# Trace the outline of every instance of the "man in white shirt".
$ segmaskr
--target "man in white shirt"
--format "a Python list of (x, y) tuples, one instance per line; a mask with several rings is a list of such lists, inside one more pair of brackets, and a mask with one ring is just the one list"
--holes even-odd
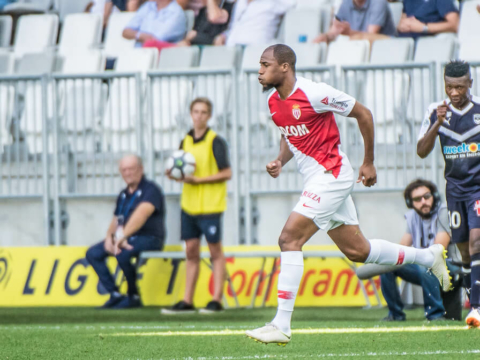
[(289, 9), (293, 8), (296, 4), (296, 0), (237, 0), (233, 12), (233, 14), (229, 29), (215, 38), (214, 45), (220, 46), (223, 45), (232, 46), (239, 45), (264, 44), (272, 42), (275, 38), (282, 18)]

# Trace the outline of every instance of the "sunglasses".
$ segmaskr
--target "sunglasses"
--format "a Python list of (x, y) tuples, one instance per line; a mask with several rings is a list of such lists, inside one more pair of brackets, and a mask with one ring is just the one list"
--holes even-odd
[(430, 192), (425, 194), (424, 195), (412, 198), (412, 201), (415, 202), (419, 202), (423, 199), (422, 198), (426, 200), (430, 199), (433, 196)]

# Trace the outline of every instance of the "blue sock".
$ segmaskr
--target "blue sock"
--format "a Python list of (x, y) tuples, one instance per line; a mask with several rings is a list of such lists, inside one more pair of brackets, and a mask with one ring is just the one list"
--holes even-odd
[(472, 308), (476, 308), (480, 307), (480, 252), (471, 256), (471, 287), (470, 302)]

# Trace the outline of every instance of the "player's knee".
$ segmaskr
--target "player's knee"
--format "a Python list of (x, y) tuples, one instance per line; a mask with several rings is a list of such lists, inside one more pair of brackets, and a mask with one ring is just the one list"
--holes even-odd
[(186, 258), (188, 261), (192, 261), (199, 262), (200, 260), (200, 253), (199, 249), (195, 248), (187, 248), (186, 251)]
[[(475, 254), (480, 253), (480, 236), (473, 237), (475, 238), (470, 239), (470, 246), (469, 251), (471, 255)], [(462, 253), (462, 257), (463, 259), (463, 255)]]
[(300, 251), (302, 246), (301, 247), (302, 242), (301, 239), (299, 239), (295, 237), (287, 231), (283, 231), (280, 236), (278, 241), (281, 251)]
[(344, 253), (350, 261), (354, 262), (363, 263), (365, 262), (368, 257), (369, 253), (369, 249), (361, 247), (362, 248), (359, 247), (355, 248), (351, 248), (347, 250), (344, 251)]

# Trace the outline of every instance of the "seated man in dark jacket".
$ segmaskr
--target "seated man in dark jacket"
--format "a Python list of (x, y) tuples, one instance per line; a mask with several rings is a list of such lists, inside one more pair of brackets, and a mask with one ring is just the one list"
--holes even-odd
[[(143, 251), (162, 250), (165, 234), (165, 228), (164, 223), (165, 213), (164, 196), (161, 189), (153, 182), (146, 179), (144, 175), (142, 162), (140, 158), (134, 155), (124, 156), (120, 163), (120, 172), (127, 186), (118, 196), (113, 218), (107, 231), (105, 239), (89, 248), (86, 254), (87, 261), (91, 264), (98, 275), (101, 283), (110, 294), (110, 299), (104, 304), (103, 308), (129, 308), (142, 306), (136, 285), (136, 268), (131, 262), (131, 257), (136, 257)], [(115, 256), (126, 278), (128, 285), (128, 296), (121, 296), (113, 278), (106, 265), (106, 259), (110, 256)]]

